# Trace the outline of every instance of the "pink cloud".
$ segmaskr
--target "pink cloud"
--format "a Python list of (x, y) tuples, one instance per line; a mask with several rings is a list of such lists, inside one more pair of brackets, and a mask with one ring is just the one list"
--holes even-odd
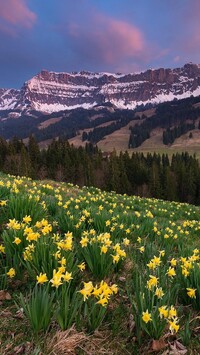
[(68, 25), (67, 34), (70, 35), (71, 41), (71, 49), (77, 54), (87, 59), (89, 59), (99, 63), (118, 66), (119, 62), (122, 66), (127, 61), (132, 61), (132, 62), (140, 60), (143, 62), (148, 58), (150, 52), (142, 31), (137, 27), (127, 22), (114, 19), (101, 14), (94, 13), (88, 20), (87, 24), (82, 24), (75, 22)]
[(102, 54), (106, 62), (111, 63), (115, 62), (116, 58), (127, 57), (131, 57), (140, 56), (144, 50), (145, 46), (144, 38), (142, 32), (136, 27), (130, 24), (125, 22), (107, 18), (97, 17), (97, 21), (102, 22), (103, 26), (103, 31), (97, 31), (97, 37), (100, 42), (102, 50)]
[(173, 59), (173, 60), (175, 63), (180, 61), (181, 59), (181, 57), (179, 56), (175, 56)]
[(29, 9), (27, 5), (25, 0), (0, 0), (0, 18), (5, 22), (14, 26), (19, 26), (27, 28), (32, 28), (32, 27), (36, 20), (36, 14)]

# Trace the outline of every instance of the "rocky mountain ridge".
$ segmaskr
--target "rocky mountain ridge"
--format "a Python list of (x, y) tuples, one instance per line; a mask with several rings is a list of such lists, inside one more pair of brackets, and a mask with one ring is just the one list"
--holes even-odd
[(156, 70), (150, 69), (142, 73), (125, 74), (95, 73), (87, 72), (57, 73), (44, 70), (25, 83), (20, 90), (10, 89), (0, 89), (0, 110), (18, 110), (22, 111), (35, 110), (41, 112), (56, 112), (69, 109), (75, 109), (80, 107), (88, 109), (106, 102), (112, 103), (117, 108), (126, 109), (133, 109), (138, 105), (150, 103), (157, 103), (194, 96), (200, 95), (200, 64), (187, 63), (182, 68), (168, 69), (161, 68)]

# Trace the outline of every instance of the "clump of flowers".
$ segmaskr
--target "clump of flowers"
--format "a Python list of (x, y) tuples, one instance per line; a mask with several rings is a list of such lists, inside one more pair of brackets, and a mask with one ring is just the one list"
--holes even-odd
[(114, 284), (110, 286), (104, 281), (102, 280), (98, 287), (98, 285), (96, 285), (94, 286), (92, 282), (93, 281), (85, 282), (84, 283), (84, 287), (79, 291), (83, 296), (85, 302), (89, 297), (94, 296), (97, 300), (96, 304), (99, 304), (104, 307), (108, 304), (110, 297), (118, 292), (118, 288), (116, 284)]
[(93, 331), (99, 327), (103, 321), (106, 313), (108, 304), (110, 300), (113, 295), (117, 294), (118, 288), (116, 284), (108, 285), (105, 281), (101, 280), (100, 284), (93, 285), (92, 281), (84, 282), (84, 286), (79, 292), (83, 296), (84, 304), (84, 310), (83, 314), (85, 315), (85, 322), (87, 327), (89, 331)]
[(115, 269), (116, 265), (120, 265), (118, 264), (126, 257), (126, 253), (125, 249), (129, 244), (128, 238), (124, 238), (122, 243), (116, 243), (114, 244), (111, 238), (111, 234), (106, 232), (107, 233), (102, 233), (97, 236), (96, 234), (88, 232), (85, 231), (80, 241), (81, 248), (80, 249), (81, 253), (84, 258), (87, 265), (94, 275), (95, 276), (100, 279), (106, 276)]

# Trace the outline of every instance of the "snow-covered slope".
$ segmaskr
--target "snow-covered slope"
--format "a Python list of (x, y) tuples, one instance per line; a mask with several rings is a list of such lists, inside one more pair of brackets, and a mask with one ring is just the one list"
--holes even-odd
[(139, 105), (149, 103), (158, 103), (166, 101), (170, 101), (175, 98), (179, 99), (188, 97), (192, 95), (196, 96), (200, 95), (200, 65), (190, 63), (181, 68), (171, 69), (166, 69), (148, 70), (144, 72), (122, 75), (124, 74), (96, 73), (85, 72), (61, 73), (49, 72), (44, 70), (24, 84), (21, 90), (10, 90), (0, 89), (0, 110), (11, 109), (21, 109), (19, 110), (33, 109), (43, 112), (54, 112), (81, 107), (88, 109), (96, 105), (100, 105), (106, 102), (110, 102), (118, 108), (125, 108), (132, 109)]
[(3, 110), (7, 110), (15, 108), (16, 105), (19, 99), (20, 94), (20, 90), (10, 89), (0, 89), (0, 109)]

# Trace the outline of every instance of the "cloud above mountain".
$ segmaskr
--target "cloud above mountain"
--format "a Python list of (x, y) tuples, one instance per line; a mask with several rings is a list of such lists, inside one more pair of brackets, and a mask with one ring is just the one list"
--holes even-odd
[(76, 56), (81, 56), (82, 60), (90, 60), (97, 63), (112, 65), (119, 65), (119, 63), (128, 60), (136, 61), (139, 60), (144, 60), (147, 47), (144, 35), (140, 29), (132, 24), (106, 16), (102, 14), (96, 14), (90, 18), (89, 24), (70, 23), (67, 28), (66, 34), (70, 39), (70, 46)]
[(35, 22), (37, 17), (35, 13), (29, 9), (27, 0), (0, 0), (0, 23), (1, 27), (0, 28), (5, 30), (8, 34), (9, 32), (9, 28), (11, 33), (13, 31), (12, 30), (10, 26), (15, 27), (21, 27), (29, 29), (33, 26)]

